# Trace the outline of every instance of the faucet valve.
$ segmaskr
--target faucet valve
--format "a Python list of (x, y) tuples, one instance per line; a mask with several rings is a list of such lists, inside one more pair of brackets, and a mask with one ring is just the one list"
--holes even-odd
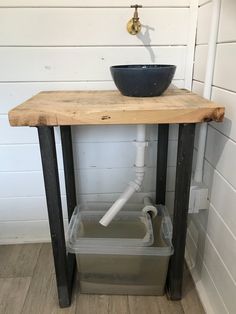
[(135, 8), (134, 14), (132, 19), (129, 20), (127, 24), (127, 30), (131, 35), (135, 35), (139, 33), (141, 29), (141, 24), (139, 20), (138, 12), (138, 8), (142, 8), (142, 5), (137, 5), (131, 5), (131, 8)]

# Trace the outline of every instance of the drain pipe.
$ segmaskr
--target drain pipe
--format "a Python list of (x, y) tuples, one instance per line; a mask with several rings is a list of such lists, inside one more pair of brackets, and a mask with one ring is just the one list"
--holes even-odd
[[(216, 47), (218, 34), (220, 14), (221, 4), (221, 0), (213, 0), (212, 4), (213, 6), (212, 11), (212, 15), (210, 33), (209, 41), (208, 46), (208, 50), (206, 70), (205, 76), (204, 85), (203, 97), (207, 99), (211, 99), (212, 86), (214, 71), (216, 51)], [(194, 179), (195, 182), (199, 183), (203, 181), (203, 170), (205, 150), (206, 143), (207, 129), (208, 125), (206, 123), (201, 124), (199, 132), (198, 149)]]
[(144, 175), (145, 171), (144, 162), (145, 153), (145, 149), (147, 146), (147, 142), (145, 141), (146, 135), (146, 129), (145, 125), (137, 125), (137, 139), (134, 143), (136, 147), (136, 157), (135, 166), (136, 177), (134, 181), (131, 181), (126, 189), (101, 219), (99, 223), (104, 226), (108, 226), (113, 219), (126, 203), (129, 199), (134, 193), (135, 191), (139, 191), (140, 188), (143, 182)]

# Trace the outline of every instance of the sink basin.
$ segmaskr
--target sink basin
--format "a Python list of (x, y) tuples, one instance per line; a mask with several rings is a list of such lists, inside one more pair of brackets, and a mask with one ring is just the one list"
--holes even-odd
[(176, 67), (175, 65), (143, 64), (137, 65), (118, 65), (110, 67), (111, 72), (114, 82), (118, 89), (122, 94), (126, 96), (139, 97), (151, 97), (160, 95), (167, 89), (171, 82), (175, 73)]

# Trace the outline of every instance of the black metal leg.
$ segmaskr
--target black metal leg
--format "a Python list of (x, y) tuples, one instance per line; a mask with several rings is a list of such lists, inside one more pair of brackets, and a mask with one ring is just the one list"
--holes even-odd
[[(63, 160), (65, 179), (66, 194), (67, 202), (68, 220), (70, 221), (72, 215), (75, 207), (77, 204), (76, 196), (75, 173), (74, 168), (73, 149), (72, 145), (71, 126), (60, 126), (62, 150), (63, 156)], [(73, 281), (76, 268), (76, 264), (75, 255), (68, 253), (68, 261), (69, 281), (71, 284), (71, 291), (73, 286)]]
[(167, 163), (168, 147), (169, 125), (167, 124), (160, 124), (158, 127), (158, 135), (157, 154), (157, 158), (156, 179), (156, 204), (165, 204), (166, 188), (166, 183)]
[(56, 151), (54, 133), (53, 127), (41, 126), (43, 127), (38, 127), (38, 131), (41, 154), (45, 187), (48, 211), (52, 245), (58, 293), (60, 307), (65, 307), (69, 306), (71, 302), (72, 286), (72, 277), (70, 269), (73, 264), (73, 256), (71, 255), (67, 256), (66, 251), (65, 239), (63, 221), (61, 199), (58, 170)]
[(176, 175), (175, 194), (173, 225), (173, 238), (172, 238), (174, 249), (174, 255), (171, 257), (169, 266), (167, 282), (167, 292), (172, 300), (179, 300), (182, 296), (182, 285), (184, 262), (184, 257), (186, 237), (189, 195), (191, 180), (192, 163), (194, 144), (195, 124), (180, 124), (179, 127), (178, 150)]
[(70, 221), (70, 219), (72, 215), (74, 209), (77, 203), (76, 198), (75, 176), (74, 169), (73, 151), (72, 146), (71, 127), (69, 126), (61, 126), (60, 129), (61, 134), (61, 138), (63, 157), (64, 168), (65, 178), (66, 191), (67, 199), (68, 217)]

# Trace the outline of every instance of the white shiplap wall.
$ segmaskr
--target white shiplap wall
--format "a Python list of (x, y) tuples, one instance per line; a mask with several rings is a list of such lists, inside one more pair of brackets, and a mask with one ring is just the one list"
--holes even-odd
[[(126, 30), (126, 24), (133, 14), (133, 10), (129, 8), (130, 3), (125, 0), (107, 1), (55, 0), (1, 0), (0, 5), (0, 158), (0, 242), (5, 242), (44, 241), (49, 239), (46, 206), (37, 135), (35, 128), (11, 128), (8, 124), (7, 111), (40, 91), (47, 90), (115, 89), (109, 71), (109, 65), (124, 63), (172, 63), (178, 65), (174, 81), (178, 87), (188, 86), (191, 75), (191, 57), (193, 53), (195, 11), (196, 1), (183, 0), (167, 1), (143, 0), (140, 14), (143, 30), (139, 36), (130, 36)], [(115, 126), (93, 127), (73, 127), (73, 139), (75, 150), (75, 160), (78, 185), (78, 194), (81, 201), (106, 202), (114, 201), (122, 191), (133, 174), (134, 147), (131, 142), (135, 139), (135, 126)], [(153, 195), (156, 151), (157, 130), (155, 126), (148, 126), (148, 138), (150, 142), (147, 157), (147, 173), (142, 191), (133, 197), (132, 202), (141, 202), (145, 194)], [(173, 200), (177, 128), (172, 126), (170, 137), (170, 151), (168, 165), (167, 203), (171, 209)], [(63, 180), (59, 130), (56, 134), (60, 174)], [(65, 190), (62, 182), (63, 208), (65, 213)]]
[[(209, 188), (210, 209), (205, 211), (201, 211), (199, 215), (190, 216), (187, 247), (192, 259), (193, 266), (192, 270), (199, 293), (209, 313), (219, 314), (228, 313), (236, 313), (236, 304), (235, 300), (236, 292), (236, 179), (235, 161), (236, 157), (236, 66), (236, 0), (222, 0), (217, 48), (212, 93), (212, 99), (226, 107), (226, 114), (224, 123), (210, 123), (208, 127), (207, 143), (205, 155), (204, 180)], [(197, 40), (195, 59), (193, 90), (198, 93), (202, 94), (207, 52), (207, 46), (212, 5), (211, 1), (204, 1), (199, 9)]]

